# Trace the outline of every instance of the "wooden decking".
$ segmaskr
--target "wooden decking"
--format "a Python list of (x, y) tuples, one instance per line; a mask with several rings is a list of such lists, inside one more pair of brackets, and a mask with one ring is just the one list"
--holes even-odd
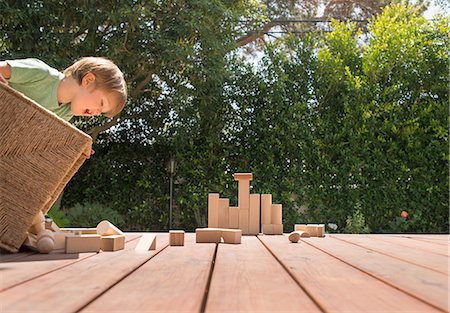
[(43, 255), (28, 253), (1, 256), (0, 273), (0, 312), (208, 312), (449, 312), (449, 235), (328, 235), (324, 238), (306, 238), (297, 244), (290, 243), (286, 236), (244, 236), (241, 245), (213, 244), (195, 244), (195, 234), (186, 234), (185, 247), (168, 247), (168, 236), (165, 232), (157, 235), (157, 251), (135, 252), (134, 248), (138, 242), (139, 234), (130, 232), (127, 237), (126, 249), (118, 252)]

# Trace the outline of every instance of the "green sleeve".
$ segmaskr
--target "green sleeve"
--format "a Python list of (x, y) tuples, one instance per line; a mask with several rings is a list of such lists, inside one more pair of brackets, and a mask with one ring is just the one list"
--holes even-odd
[(28, 59), (9, 60), (5, 61), (11, 66), (11, 76), (9, 82), (13, 83), (18, 84), (30, 83), (38, 81), (48, 76), (50, 70), (53, 70), (49, 66), (42, 61), (34, 58), (26, 58)]

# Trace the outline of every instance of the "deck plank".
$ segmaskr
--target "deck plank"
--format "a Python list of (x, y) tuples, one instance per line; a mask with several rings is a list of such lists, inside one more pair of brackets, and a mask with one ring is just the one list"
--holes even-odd
[(278, 262), (267, 250), (255, 236), (242, 236), (242, 245), (234, 245), (220, 244), (218, 250), (207, 301), (205, 312), (272, 312), (276, 311), (287, 312), (322, 312), (309, 297)]
[(330, 236), (362, 247), (380, 253), (391, 256), (416, 265), (421, 266), (446, 275), (449, 275), (449, 258), (442, 255), (426, 253), (418, 253), (411, 249), (399, 249), (398, 245), (391, 243), (391, 242), (375, 240), (372, 236), (368, 235), (340, 236), (342, 235), (330, 235)]
[[(343, 262), (301, 241), (296, 244), (290, 243), (287, 236), (259, 236), (260, 239), (298, 280), (307, 292), (315, 297), (317, 302), (321, 304), (325, 312), (441, 312), (418, 300)], [(327, 237), (317, 239), (323, 241), (331, 240)]]
[(411, 249), (417, 253), (418, 251), (422, 251), (422, 253), (429, 253), (441, 255), (448, 257), (450, 254), (448, 250), (448, 247), (439, 245), (433, 245), (428, 242), (423, 242), (400, 236), (373, 235), (371, 235), (371, 238), (374, 239), (387, 242), (398, 245), (400, 249)]
[[(54, 253), (48, 254), (30, 253), (25, 255), (19, 259), (12, 259), (7, 262), (2, 262), (0, 265), (0, 269), (2, 272), (2, 278), (0, 281), (0, 292), (25, 282), (46, 274), (60, 269), (72, 264), (93, 256), (98, 253), (84, 253), (76, 254)], [(126, 234), (126, 241), (127, 243), (140, 237), (142, 235)]]
[(186, 234), (185, 246), (169, 246), (156, 257), (145, 264), (107, 292), (88, 305), (80, 312), (170, 312), (199, 312), (201, 308), (217, 244), (195, 244), (195, 234)]
[(445, 311), (448, 310), (448, 276), (407, 262), (396, 259), (390, 257), (328, 236), (326, 241), (321, 238), (306, 238), (301, 241), (319, 249), (383, 281), (435, 307)]
[(128, 243), (124, 250), (113, 252), (103, 252), (42, 276), (9, 289), (1, 293), (2, 303), (2, 313), (11, 312), (60, 312), (75, 312), (94, 299), (151, 258), (162, 249), (168, 246), (168, 235), (158, 235), (157, 250), (142, 253), (135, 252), (134, 248), (139, 240), (134, 240)]

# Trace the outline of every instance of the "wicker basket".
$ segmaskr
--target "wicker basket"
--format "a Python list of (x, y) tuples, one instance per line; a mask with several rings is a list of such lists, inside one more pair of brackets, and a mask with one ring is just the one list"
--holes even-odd
[(34, 217), (40, 210), (46, 213), (62, 191), (65, 186), (80, 167), (90, 152), (92, 144), (92, 138), (59, 117), (18, 92), (0, 83), (0, 247), (11, 252), (17, 252), (27, 235), (27, 231), (31, 224)]

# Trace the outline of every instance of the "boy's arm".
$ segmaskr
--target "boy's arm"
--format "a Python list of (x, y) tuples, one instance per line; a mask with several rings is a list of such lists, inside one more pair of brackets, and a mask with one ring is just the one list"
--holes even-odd
[(8, 84), (7, 79), (9, 79), (11, 76), (11, 66), (5, 61), (1, 61), (0, 64), (0, 83)]

